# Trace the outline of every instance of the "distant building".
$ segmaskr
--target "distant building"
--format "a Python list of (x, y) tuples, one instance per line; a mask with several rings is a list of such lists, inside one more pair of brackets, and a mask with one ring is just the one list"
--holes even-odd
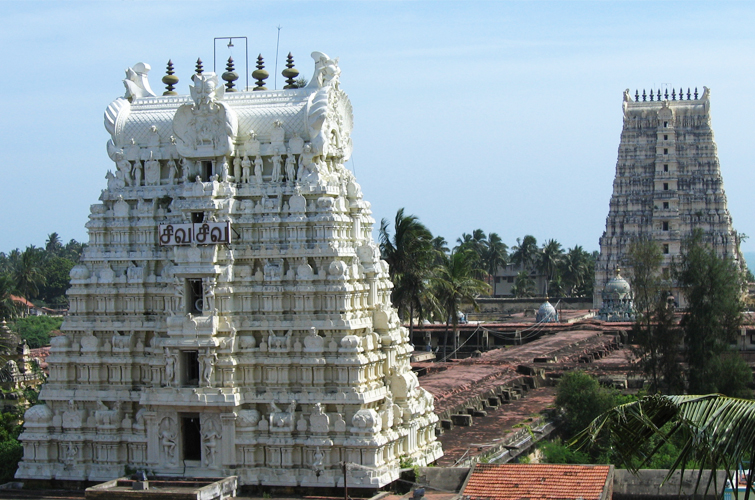
[[(705, 241), (720, 255), (740, 260), (738, 235), (733, 229), (723, 185), (710, 118), (710, 90), (704, 86), (703, 93), (671, 89), (649, 94), (636, 92), (634, 98), (625, 90), (623, 102), (624, 121), (613, 188), (605, 230), (600, 240), (600, 254), (596, 263), (594, 307), (601, 307), (601, 292), (618, 267), (625, 267), (625, 253), (632, 239), (639, 236), (650, 237), (660, 245), (663, 254), (662, 273), (669, 277), (672, 260), (679, 255), (682, 242), (696, 228), (703, 229)], [(683, 296), (675, 289), (674, 294), (683, 300)]]
[[(524, 269), (521, 265), (509, 264), (504, 267), (499, 267), (494, 276), (493, 291), (493, 297), (514, 297), (513, 289), (517, 275)], [(535, 296), (542, 296), (545, 290), (546, 276), (535, 269), (529, 271), (529, 277), (534, 281), (533, 291)]]

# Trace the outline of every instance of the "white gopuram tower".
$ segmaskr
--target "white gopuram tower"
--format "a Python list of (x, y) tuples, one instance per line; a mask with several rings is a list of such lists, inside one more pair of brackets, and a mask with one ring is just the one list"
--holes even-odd
[(378, 488), (398, 478), (400, 460), (425, 465), (443, 455), (436, 438), (432, 396), (420, 387), (409, 365), (411, 350), (408, 337), (389, 301), (391, 286), (387, 267), (370, 235), (374, 220), (353, 174), (342, 165), (351, 156), (352, 107), (340, 86), (338, 61), (315, 51), (315, 72), (308, 86), (274, 91), (266, 90), (260, 57), (255, 91), (234, 91), (232, 69), (223, 74), (226, 84), (197, 65), (188, 97), (171, 92), (177, 80), (169, 63), (168, 92), (156, 97), (148, 83), (149, 66), (141, 63), (127, 70), (126, 97), (114, 100), (105, 113), (109, 155), (116, 164), (98, 203), (91, 206), (88, 247), (71, 273), (70, 312), (63, 325), (64, 336), (54, 338), (49, 358), (50, 376), (39, 398), (45, 402), (28, 410), (21, 439), (25, 453), (16, 476), (22, 479), (107, 480), (122, 476), (128, 468), (156, 474), (191, 477), (239, 476), (240, 484), (280, 486), (343, 486), (342, 461), (347, 464), (349, 487)]
[[(624, 120), (613, 189), (605, 231), (600, 239), (600, 255), (596, 264), (594, 295), (594, 308), (601, 308), (601, 295), (607, 282), (614, 277), (617, 269), (626, 267), (625, 254), (633, 238), (641, 236), (651, 238), (660, 245), (663, 254), (662, 273), (669, 278), (672, 260), (679, 257), (682, 241), (697, 228), (703, 230), (705, 242), (720, 255), (740, 260), (738, 236), (732, 226), (711, 124), (709, 88), (702, 93), (671, 89), (661, 92), (631, 96), (629, 90), (624, 91), (623, 108)], [(684, 298), (669, 280), (670, 288), (683, 307)]]

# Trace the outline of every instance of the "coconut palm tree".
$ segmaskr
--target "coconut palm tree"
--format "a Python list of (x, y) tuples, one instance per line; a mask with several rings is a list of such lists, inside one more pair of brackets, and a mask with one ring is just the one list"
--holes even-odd
[[(612, 448), (619, 462), (628, 469), (635, 471), (648, 461), (661, 446), (675, 435), (681, 437), (684, 443), (676, 460), (670, 468), (666, 480), (678, 469), (685, 470), (685, 465), (693, 459), (700, 464), (700, 469), (725, 470), (730, 478), (742, 462), (755, 463), (755, 401), (728, 397), (718, 394), (705, 395), (651, 395), (631, 403), (617, 406), (597, 418), (583, 431), (574, 438), (572, 444), (580, 447), (597, 442), (600, 436), (610, 436)], [(751, 464), (747, 478), (748, 487), (753, 484), (755, 469)], [(653, 435), (659, 437), (656, 448), (648, 449), (648, 442)], [(698, 487), (701, 478), (698, 474)]]
[(18, 260), (15, 264), (12, 275), (16, 288), (22, 296), (28, 300), (39, 293), (39, 287), (45, 283), (45, 278), (41, 270), (42, 261), (41, 254), (41, 250), (30, 244), (20, 255)]
[(589, 256), (580, 245), (576, 245), (572, 248), (568, 249), (561, 262), (560, 269), (560, 273), (563, 277), (566, 289), (569, 295), (573, 295), (576, 289), (583, 283), (585, 279), (589, 279), (585, 274), (588, 265), (587, 263)]
[(63, 248), (61, 241), (57, 232), (49, 233), (46, 243), (45, 247), (45, 251), (51, 255), (49, 256), (57, 255), (59, 251)]
[(539, 271), (545, 275), (545, 290), (542, 290), (547, 297), (548, 294), (548, 282), (554, 278), (558, 270), (558, 267), (563, 257), (563, 250), (561, 244), (553, 239), (549, 239), (543, 246), (539, 254), (537, 265)]
[(485, 257), (488, 246), (488, 240), (485, 232), (481, 229), (475, 229), (472, 234), (462, 233), (461, 237), (457, 239), (458, 246), (454, 249), (461, 250), (473, 250), (475, 257), (475, 261), (473, 264), (476, 270), (475, 278), (482, 279), (485, 272)]
[(485, 264), (486, 270), (488, 275), (489, 283), (500, 267), (504, 267), (507, 265), (508, 253), (508, 248), (497, 233), (489, 233), (488, 237), (487, 246), (483, 260)]
[(517, 265), (523, 270), (531, 270), (536, 262), (539, 251), (537, 245), (537, 241), (535, 237), (531, 235), (526, 235), (523, 240), (517, 237), (517, 244), (512, 248), (513, 252), (511, 256), (512, 262)]
[(475, 309), (479, 308), (476, 300), (479, 295), (489, 292), (489, 284), (474, 277), (478, 271), (475, 267), (476, 254), (470, 249), (457, 249), (452, 252), (444, 265), (437, 268), (431, 280), (438, 301), (444, 309), (447, 317), (446, 332), (444, 343), (444, 359), (446, 355), (448, 327), (449, 320), (453, 328), (454, 356), (458, 347), (458, 316), (462, 303), (471, 303)]
[(0, 320), (11, 319), (16, 316), (18, 312), (16, 304), (11, 298), (15, 287), (14, 281), (9, 273), (0, 274)]
[(434, 260), (434, 266), (437, 266), (443, 264), (449, 253), (449, 249), (448, 244), (444, 237), (440, 236), (435, 236), (432, 241), (432, 245), (433, 249), (436, 253)]
[(433, 238), (429, 230), (413, 215), (405, 215), (403, 207), (397, 211), (394, 221), (394, 233), (391, 238), (388, 220), (382, 219), (379, 234), (382, 257), (389, 265), (389, 273), (394, 286), (391, 299), (399, 312), (399, 316), (404, 319), (408, 309), (410, 326), (410, 336), (413, 331), (414, 312), (419, 308), (420, 317), (423, 315), (421, 297), (426, 291), (431, 270), (435, 255), (432, 242)]
[(522, 270), (516, 275), (512, 289), (512, 293), (515, 297), (520, 298), (532, 297), (535, 293), (535, 283), (528, 271)]

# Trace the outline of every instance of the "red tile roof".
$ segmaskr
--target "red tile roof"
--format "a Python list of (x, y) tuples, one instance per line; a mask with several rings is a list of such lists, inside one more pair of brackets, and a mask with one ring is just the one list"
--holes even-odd
[(598, 500), (602, 498), (610, 498), (610, 493), (604, 496), (604, 488), (612, 489), (612, 484), (607, 484), (611, 467), (607, 465), (565, 465), (543, 464), (477, 464), (463, 492), (464, 498), (483, 500), (506, 500), (537, 499), (558, 500), (571, 499)]

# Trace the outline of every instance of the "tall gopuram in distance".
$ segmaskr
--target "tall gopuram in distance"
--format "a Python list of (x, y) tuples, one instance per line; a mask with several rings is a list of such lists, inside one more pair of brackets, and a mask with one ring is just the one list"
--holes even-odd
[[(732, 226), (711, 125), (709, 88), (704, 87), (701, 96), (696, 89), (674, 89), (631, 95), (629, 90), (624, 91), (623, 106), (624, 118), (613, 189), (605, 231), (600, 239), (600, 255), (596, 264), (594, 307), (600, 309), (602, 288), (616, 273), (617, 269), (626, 267), (625, 254), (633, 238), (641, 236), (651, 238), (660, 245), (663, 254), (662, 273), (669, 277), (672, 260), (679, 257), (682, 241), (695, 229), (702, 229), (706, 243), (719, 254), (741, 261), (738, 237)], [(679, 305), (684, 306), (684, 297), (670, 283)]]
[(377, 488), (398, 478), (401, 460), (424, 466), (443, 455), (436, 438), (432, 396), (420, 387), (409, 363), (412, 347), (391, 303), (388, 269), (371, 237), (374, 220), (353, 174), (343, 166), (351, 154), (352, 106), (340, 86), (338, 61), (314, 51), (315, 72), (307, 86), (299, 88), (291, 56), (284, 72), (288, 84), (281, 90), (266, 90), (264, 61), (258, 57), (255, 89), (235, 90), (236, 73), (231, 59), (222, 77), (204, 71), (200, 60), (191, 78), (190, 95), (177, 95), (173, 89), (178, 82), (171, 62), (164, 80), (168, 91), (158, 97), (148, 82), (149, 65), (141, 63), (127, 70), (126, 95), (109, 104), (104, 124), (111, 137), (106, 147), (115, 168), (107, 172), (107, 185), (88, 217), (89, 242), (79, 264), (71, 270), (70, 312), (62, 327), (65, 335), (53, 339), (49, 359), (50, 376), (37, 405), (27, 410), (21, 442), (25, 453), (16, 478), (101, 481), (118, 477), (133, 469), (158, 475), (192, 477), (238, 476), (240, 485), (335, 487), (345, 482), (341, 464), (346, 462), (348, 487)]

